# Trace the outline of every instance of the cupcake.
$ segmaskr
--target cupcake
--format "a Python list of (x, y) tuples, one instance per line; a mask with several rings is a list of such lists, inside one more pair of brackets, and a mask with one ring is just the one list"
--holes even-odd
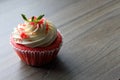
[(61, 47), (62, 43), (62, 37), (60, 31), (57, 29), (56, 28), (54, 24), (53, 24), (48, 20), (44, 18), (44, 15), (41, 15), (37, 17), (34, 16), (28, 19), (26, 17), (23, 13), (22, 16), (23, 20), (24, 18), (24, 23), (22, 24), (17, 24), (19, 25), (15, 28), (14, 29), (10, 37), (10, 42), (12, 46), (16, 53), (22, 61), (29, 65), (34, 66), (41, 66), (50, 62), (54, 60), (56, 57)]

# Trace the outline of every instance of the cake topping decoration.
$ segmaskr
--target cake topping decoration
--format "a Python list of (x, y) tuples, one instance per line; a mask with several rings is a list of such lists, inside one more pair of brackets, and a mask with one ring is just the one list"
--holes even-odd
[(34, 16), (32, 16), (31, 20), (27, 19), (25, 15), (26, 14), (21, 14), (22, 17), (25, 21), (30, 22), (38, 23), (40, 20), (41, 19), (44, 17), (44, 14), (37, 17), (37, 18)]
[(50, 45), (56, 38), (57, 36), (57, 29), (55, 27), (55, 25), (54, 25), (48, 20), (42, 17), (44, 17), (44, 14), (37, 17), (35, 16), (30, 17), (32, 18), (28, 18), (23, 14), (21, 14), (21, 15), (25, 22), (22, 24), (18, 24), (17, 28), (15, 28), (12, 34), (13, 38), (14, 39), (16, 43), (25, 45), (29, 47), (35, 47), (40, 46), (42, 47)]

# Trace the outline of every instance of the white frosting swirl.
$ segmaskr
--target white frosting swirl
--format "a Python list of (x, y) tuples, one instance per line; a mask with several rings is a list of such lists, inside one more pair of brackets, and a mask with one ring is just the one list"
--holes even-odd
[(35, 47), (45, 47), (49, 45), (56, 39), (57, 35), (57, 30), (53, 24), (49, 21), (43, 18), (42, 19), (43, 23), (42, 24), (36, 23), (25, 22), (24, 24), (19, 24), (17, 28), (15, 28), (12, 34), (12, 36), (14, 40), (16, 43), (24, 45), (30, 47), (34, 48)]

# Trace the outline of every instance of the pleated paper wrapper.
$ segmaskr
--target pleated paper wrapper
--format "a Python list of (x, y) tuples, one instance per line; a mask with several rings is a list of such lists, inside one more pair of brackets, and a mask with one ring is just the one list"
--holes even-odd
[(42, 47), (32, 48), (27, 47), (23, 45), (17, 44), (15, 43), (12, 37), (11, 36), (10, 42), (13, 47), (15, 51), (22, 61), (29, 65), (34, 66), (41, 66), (46, 64), (49, 63), (55, 59), (62, 45), (62, 36), (60, 32), (58, 32), (57, 35), (57, 37), (55, 41), (50, 45), (46, 47)]

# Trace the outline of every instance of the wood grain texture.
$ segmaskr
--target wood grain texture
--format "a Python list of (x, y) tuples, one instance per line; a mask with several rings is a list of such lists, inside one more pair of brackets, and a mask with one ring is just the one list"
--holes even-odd
[[(120, 78), (120, 0), (1, 0), (0, 3), (0, 25), (1, 23), (0, 30), (0, 37), (1, 35), (0, 43), (1, 41), (0, 48), (0, 80), (119, 80)], [(40, 68), (36, 68), (34, 67), (28, 66), (22, 62), (20, 60), (14, 52), (10, 44), (9, 43), (9, 37), (14, 27), (16, 27), (18, 23), (22, 23), (22, 20), (20, 16), (21, 13), (25, 13), (28, 17), (30, 16), (37, 15), (37, 16), (41, 13), (45, 13), (45, 17), (52, 21), (61, 32), (63, 35), (63, 45), (55, 61), (50, 64)]]

